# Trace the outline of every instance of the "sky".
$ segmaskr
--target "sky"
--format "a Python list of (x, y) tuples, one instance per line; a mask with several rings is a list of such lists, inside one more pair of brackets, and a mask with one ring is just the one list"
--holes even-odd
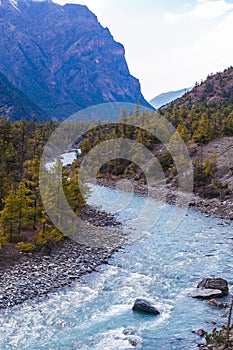
[(159, 1), (153, 0), (53, 0), (63, 5), (68, 2), (86, 5), (93, 12), (97, 15), (99, 21), (104, 27), (108, 27), (115, 40), (121, 42), (125, 48), (126, 58), (130, 72), (134, 76), (139, 79), (144, 97), (148, 100), (163, 92), (172, 91), (193, 86), (206, 78), (208, 74), (215, 73), (233, 65), (233, 45), (232, 41), (233, 29), (233, 0), (163, 0)]

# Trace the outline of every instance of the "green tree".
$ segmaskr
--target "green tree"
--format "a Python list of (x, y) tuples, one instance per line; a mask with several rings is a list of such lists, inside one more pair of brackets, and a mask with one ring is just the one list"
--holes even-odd
[(206, 143), (213, 139), (214, 133), (214, 129), (210, 119), (209, 119), (207, 114), (205, 112), (204, 114), (200, 120), (199, 120), (197, 129), (194, 133), (193, 138), (193, 140), (199, 144)]
[(31, 214), (30, 207), (31, 201), (28, 195), (28, 191), (26, 188), (24, 183), (20, 183), (18, 188), (16, 190), (12, 187), (10, 191), (8, 196), (4, 199), (4, 209), (0, 213), (0, 223), (3, 228), (4, 234), (9, 234), (10, 236), (13, 234), (20, 234), (22, 229), (26, 227), (31, 223), (31, 218), (30, 220)]
[(23, 179), (24, 183), (28, 190), (28, 195), (30, 199), (31, 203), (31, 212), (33, 225), (33, 229), (36, 229), (38, 219), (42, 214), (43, 206), (40, 195), (39, 182), (39, 171), (40, 163), (39, 159), (36, 155), (32, 160), (29, 160), (25, 161), (24, 166), (24, 175)]

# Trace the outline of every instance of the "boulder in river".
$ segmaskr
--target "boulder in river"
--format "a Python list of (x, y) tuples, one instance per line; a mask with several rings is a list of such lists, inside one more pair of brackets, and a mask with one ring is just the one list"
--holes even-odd
[(229, 294), (228, 282), (227, 281), (221, 278), (207, 278), (203, 280), (197, 285), (197, 289), (194, 292), (192, 296), (194, 298), (210, 299), (214, 297), (217, 298), (222, 297)]
[(224, 295), (228, 295), (229, 292), (228, 283), (225, 279), (219, 278), (207, 278), (203, 280), (197, 285), (197, 288), (202, 288), (200, 287), (207, 289), (216, 289), (222, 291), (223, 296)]
[(129, 328), (125, 328), (123, 331), (123, 334), (126, 335), (136, 335), (137, 333), (137, 332), (136, 328), (132, 327), (127, 327)]
[(203, 337), (207, 334), (206, 333), (203, 329), (199, 329), (196, 331), (192, 331), (192, 333), (196, 334), (201, 337)]
[(136, 347), (139, 345), (138, 339), (136, 338), (132, 338), (128, 339), (128, 340), (131, 346)]
[(143, 299), (136, 299), (135, 301), (132, 309), (135, 311), (138, 311), (146, 313), (151, 314), (159, 315), (160, 313), (151, 303)]

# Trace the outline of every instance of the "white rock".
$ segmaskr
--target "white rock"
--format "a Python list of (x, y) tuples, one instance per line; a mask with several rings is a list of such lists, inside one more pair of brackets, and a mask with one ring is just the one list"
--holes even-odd
[(193, 298), (197, 298), (208, 299), (214, 297), (222, 297), (223, 295), (222, 291), (217, 289), (211, 289), (201, 288), (197, 288), (194, 292), (192, 296)]

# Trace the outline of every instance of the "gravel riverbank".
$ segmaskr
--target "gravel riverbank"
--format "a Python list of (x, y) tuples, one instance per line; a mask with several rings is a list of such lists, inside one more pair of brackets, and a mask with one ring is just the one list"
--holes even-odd
[(0, 308), (11, 307), (30, 299), (44, 297), (59, 288), (72, 284), (73, 281), (77, 280), (82, 276), (96, 270), (99, 265), (108, 263), (108, 259), (121, 247), (122, 241), (117, 239), (119, 237), (120, 224), (114, 216), (103, 211), (87, 206), (84, 210), (82, 216), (83, 220), (87, 221), (90, 225), (104, 227), (109, 226), (113, 226), (113, 238), (108, 247), (89, 247), (78, 243), (66, 238), (59, 242), (52, 245), (51, 250), (46, 254), (42, 252), (22, 253), (19, 259), (15, 261), (13, 259), (9, 261), (0, 268)]
[(0, 308), (10, 307), (21, 303), (29, 299), (37, 297), (42, 297), (59, 288), (72, 284), (73, 281), (78, 279), (85, 274), (95, 271), (98, 266), (102, 264), (106, 264), (111, 256), (117, 249), (112, 247), (108, 249), (94, 248), (89, 248), (81, 245), (66, 238), (58, 244), (49, 255), (36, 254), (30, 253), (24, 261), (20, 261), (19, 263), (0, 272)]

